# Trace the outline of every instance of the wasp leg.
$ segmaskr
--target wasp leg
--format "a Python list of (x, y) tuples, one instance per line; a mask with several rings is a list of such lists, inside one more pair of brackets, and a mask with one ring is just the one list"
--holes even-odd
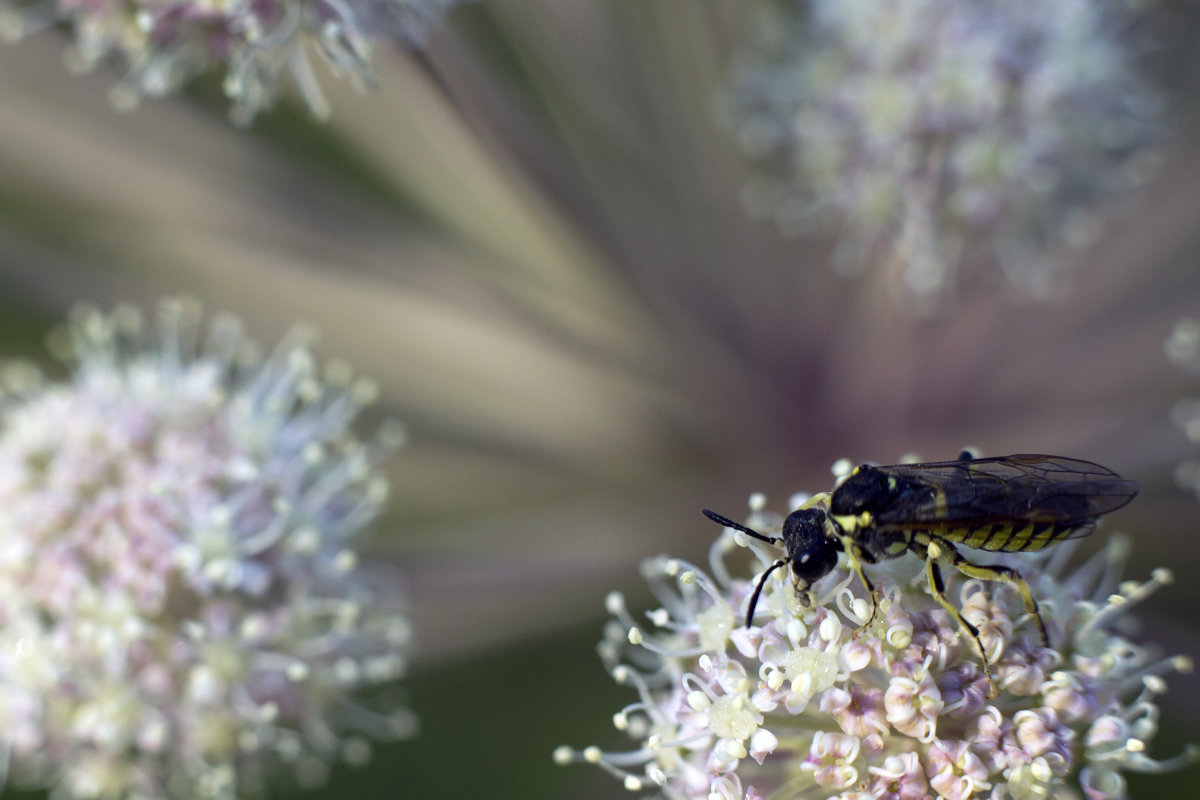
[(820, 506), (827, 507), (832, 492), (824, 492), (812, 496), (799, 507), (799, 509), (807, 509)]
[(878, 600), (875, 587), (863, 569), (863, 562), (874, 563), (873, 559), (869, 558), (863, 549), (849, 536), (838, 536), (847, 555), (848, 564), (866, 589), (871, 599), (871, 613), (867, 620), (859, 629), (866, 628), (874, 622), (878, 609)]
[(1027, 583), (1017, 570), (999, 565), (989, 566), (973, 564), (951, 547), (950, 552), (955, 567), (961, 572), (969, 577), (992, 581), (998, 581), (1014, 584), (1020, 592), (1025, 610), (1033, 616), (1037, 623), (1044, 647), (1049, 647), (1047, 631), (1036, 600)]
[(960, 610), (946, 598), (944, 580), (937, 561), (951, 553), (958, 555), (952, 546), (925, 536), (914, 537), (909, 547), (924, 559), (929, 586), (934, 599), (950, 613), (975, 642), (989, 687), (989, 697), (995, 697), (998, 693), (991, 674), (989, 662), (977, 628), (964, 618)]

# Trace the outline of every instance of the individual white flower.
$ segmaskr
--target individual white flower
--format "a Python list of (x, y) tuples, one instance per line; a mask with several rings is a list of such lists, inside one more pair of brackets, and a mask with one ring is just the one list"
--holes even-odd
[(78, 311), (60, 340), (73, 369), (70, 381), (46, 382), (28, 369), (7, 370), (0, 419), (0, 734), (17, 784), (51, 786), (62, 796), (230, 798), (259, 793), (271, 778), (290, 773), (302, 786), (321, 782), (334, 760), (360, 761), (369, 754), (364, 736), (396, 738), (412, 731), (412, 713), (394, 703), (368, 702), (362, 693), (385, 688), (403, 674), (410, 630), (393, 581), (358, 566), (353, 538), (378, 515), (388, 489), (375, 464), (399, 442), (399, 428), (387, 427), (371, 442), (360, 441), (349, 427), (375, 389), (337, 362), (320, 374), (304, 334), (297, 332), (264, 358), (232, 317), (215, 317), (202, 338), (200, 309), (184, 301), (162, 303), (154, 342), (133, 309)]
[(752, 208), (775, 217), (786, 230), (823, 229), (841, 231), (840, 267), (853, 271), (872, 263), (894, 277), (905, 301), (923, 311), (937, 310), (965, 268), (992, 260), (1017, 286), (1037, 297), (1055, 288), (1056, 271), (1100, 231), (1101, 208), (1122, 190), (1145, 180), (1153, 163), (1147, 145), (1154, 136), (1157, 101), (1134, 71), (1127, 38), (1130, 9), (1121, 3), (1068, 0), (1048, 4), (1030, 0), (999, 3), (977, 0), (799, 0), (791, 4), (792, 18), (769, 15), (735, 66), (724, 113), (747, 151), (777, 169), (780, 178), (764, 176), (745, 192)]
[[(1044, 646), (1036, 623), (1011, 584), (964, 580), (953, 594), (964, 608), (992, 622), (984, 646), (993, 657), (994, 697), (974, 646), (929, 591), (922, 562), (911, 555), (869, 567), (882, 599), (874, 621), (864, 592), (844, 564), (812, 586), (813, 605), (803, 606), (782, 569), (767, 581), (751, 627), (711, 626), (709, 618), (742, 619), (756, 579), (743, 565), (738, 545), (749, 547), (762, 570), (776, 561), (767, 547), (727, 528), (711, 546), (708, 569), (663, 557), (647, 562), (645, 576), (661, 605), (639, 623), (615, 594), (608, 605), (615, 619), (599, 651), (616, 680), (637, 690), (638, 701), (621, 712), (621, 728), (637, 741), (637, 748), (623, 753), (558, 748), (556, 762), (589, 761), (619, 776), (629, 789), (656, 788), (668, 798), (762, 798), (782, 791), (788, 796), (866, 800), (918, 800), (934, 793), (949, 800), (983, 797), (1018, 800), (1085, 794), (1094, 800), (1124, 798), (1123, 772), (1168, 770), (1195, 758), (1195, 749), (1163, 762), (1146, 757), (1146, 743), (1156, 733), (1157, 699), (1166, 689), (1161, 673), (1192, 668), (1186, 657), (1162, 658), (1128, 638), (1129, 609), (1171, 579), (1167, 570), (1157, 570), (1146, 583), (1118, 582), (1128, 546), (1119, 536), (1075, 572), (1065, 568), (1075, 540), (1055, 546), (1049, 553), (997, 555), (996, 561), (1020, 568), (1039, 600), (1053, 647)], [(780, 525), (780, 519), (756, 510), (748, 524), (759, 530)]]

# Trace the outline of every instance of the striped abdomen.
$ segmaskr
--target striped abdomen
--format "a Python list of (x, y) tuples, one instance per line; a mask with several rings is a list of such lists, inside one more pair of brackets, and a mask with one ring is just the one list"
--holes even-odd
[(931, 534), (968, 547), (995, 552), (1019, 552), (1036, 551), (1063, 539), (1076, 537), (1087, 532), (1095, 525), (1092, 521), (1076, 524), (1053, 522), (1004, 521), (1000, 522), (931, 530)]

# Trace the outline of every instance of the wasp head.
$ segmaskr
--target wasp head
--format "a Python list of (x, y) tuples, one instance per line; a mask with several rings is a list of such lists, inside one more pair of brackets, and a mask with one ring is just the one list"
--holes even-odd
[(758, 601), (771, 573), (787, 564), (791, 565), (795, 585), (798, 590), (805, 591), (815, 582), (829, 573), (836, 566), (837, 555), (841, 548), (840, 540), (826, 534), (828, 519), (825, 511), (814, 508), (796, 510), (785, 519), (780, 538), (770, 537), (709, 510), (703, 508), (702, 513), (711, 520), (725, 527), (740, 531), (752, 537), (771, 544), (782, 544), (786, 556), (774, 562), (762, 574), (755, 586), (748, 603), (745, 627), (750, 628)]
[(826, 534), (827, 516), (824, 510), (813, 508), (794, 511), (785, 519), (781, 534), (786, 555), (798, 589), (806, 589), (834, 569), (841, 546), (839, 540)]

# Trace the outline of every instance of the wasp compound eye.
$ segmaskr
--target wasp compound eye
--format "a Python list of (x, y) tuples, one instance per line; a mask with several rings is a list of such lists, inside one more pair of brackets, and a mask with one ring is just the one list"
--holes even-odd
[(782, 537), (786, 555), (790, 563), (793, 574), (799, 579), (810, 585), (828, 574), (836, 565), (840, 542), (826, 534), (826, 513), (818, 509), (803, 509), (794, 512), (787, 517), (782, 528)]

